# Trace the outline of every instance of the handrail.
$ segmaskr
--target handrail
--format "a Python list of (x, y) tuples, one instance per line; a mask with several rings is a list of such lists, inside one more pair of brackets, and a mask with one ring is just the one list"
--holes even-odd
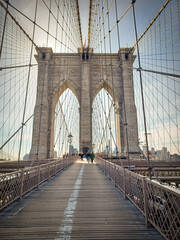
[(21, 170), (1, 175), (0, 176), (0, 210), (2, 210), (13, 202), (17, 200), (17, 199), (22, 200), (23, 195), (24, 195), (28, 192), (37, 187), (42, 183), (47, 180), (52, 176), (63, 169), (71, 164), (76, 160), (76, 156), (74, 157), (64, 158), (59, 160), (51, 161), (47, 163), (35, 166), (34, 167), (24, 168)]
[(97, 163), (102, 170), (108, 175), (115, 184), (124, 194), (124, 198), (130, 200), (140, 211), (145, 217), (147, 227), (153, 225), (166, 240), (176, 240), (180, 239), (180, 191), (160, 184), (154, 180), (150, 180), (148, 177), (142, 176), (136, 173), (101, 158), (96, 158)]

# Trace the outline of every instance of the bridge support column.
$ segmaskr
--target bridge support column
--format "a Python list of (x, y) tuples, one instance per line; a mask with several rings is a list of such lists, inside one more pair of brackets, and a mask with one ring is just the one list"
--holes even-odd
[[(122, 146), (121, 150), (123, 153), (127, 153), (127, 148), (126, 129), (127, 125), (128, 137), (129, 153), (134, 155), (135, 154), (139, 154), (140, 150), (139, 148), (138, 137), (137, 116), (135, 102), (134, 97), (133, 76), (132, 69), (133, 63), (136, 57), (134, 56), (132, 52), (130, 52), (130, 49), (121, 49), (119, 52), (120, 60), (120, 64), (122, 67), (123, 89), (123, 99), (122, 97), (119, 103), (120, 107), (120, 114), (123, 120), (121, 123), (120, 127), (121, 131), (121, 146)], [(126, 112), (126, 123), (125, 120), (125, 110)], [(123, 102), (123, 101), (125, 101), (125, 106)], [(127, 109), (124, 109), (124, 105), (125, 107)]]
[(81, 93), (80, 112), (80, 149), (81, 151), (86, 147), (90, 149), (92, 149), (92, 114), (90, 94), (90, 75), (89, 71), (90, 68), (88, 59), (82, 59), (81, 66)]
[(52, 49), (50, 48), (41, 48), (41, 52), (37, 49), (38, 55), (37, 54), (36, 59), (38, 62), (38, 80), (37, 93), (35, 109), (34, 114), (33, 133), (32, 146), (30, 153), (30, 160), (34, 160), (45, 159), (49, 158), (49, 152), (50, 150), (48, 145), (49, 119), (49, 110), (48, 93), (48, 89), (49, 67), (49, 60), (51, 59), (52, 53)]

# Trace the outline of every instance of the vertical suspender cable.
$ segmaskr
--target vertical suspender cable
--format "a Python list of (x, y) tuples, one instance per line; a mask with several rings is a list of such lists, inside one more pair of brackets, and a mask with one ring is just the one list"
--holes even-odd
[[(110, 58), (111, 64), (110, 68), (111, 66), (111, 70), (112, 86), (112, 92), (113, 96), (112, 97), (114, 102), (113, 105), (115, 109), (115, 100), (114, 85), (114, 78), (112, 62), (112, 53), (111, 38), (110, 22), (110, 11), (109, 13), (110, 7), (108, 11), (108, 0), (107, 2), (108, 18), (108, 22), (109, 38), (109, 47), (111, 56)], [(118, 157), (118, 153), (117, 140), (117, 123), (115, 114), (115, 110), (114, 112), (114, 116), (115, 126), (115, 135), (116, 143), (115, 141), (116, 153), (116, 157)], [(112, 128), (111, 129), (112, 131)]]
[(7, 0), (7, 3), (5, 16), (3, 30), (1, 41), (0, 52), (0, 60), (1, 58), (2, 50), (3, 46), (4, 38), (6, 26), (7, 16), (8, 10), (9, 0)]
[[(126, 135), (127, 152), (128, 156), (128, 160), (129, 170), (130, 168), (130, 163), (129, 148), (128, 132), (127, 118), (126, 113), (126, 112), (125, 94), (124, 93), (124, 78), (122, 78), (122, 83), (123, 97), (124, 113), (124, 123)], [(117, 0), (115, 0), (116, 17), (117, 22), (116, 29), (117, 29), (118, 45), (120, 53), (120, 58), (121, 56), (120, 40), (119, 31), (119, 27), (118, 23), (119, 23), (118, 17), (117, 6)], [(123, 67), (121, 70), (123, 71)]]
[(27, 100), (29, 86), (30, 74), (31, 70), (31, 66), (33, 51), (33, 45), (35, 33), (35, 29), (36, 25), (35, 26), (36, 20), (37, 10), (38, 0), (36, 0), (35, 14), (34, 18), (33, 33), (31, 47), (30, 59), (29, 63), (28, 76), (26, 89), (25, 98), (24, 108), (22, 122), (21, 134), (20, 139), (20, 143), (18, 157), (18, 170), (19, 168), (19, 164), (21, 152), (22, 140), (23, 136), (23, 132), (25, 123), (24, 124), (26, 110)]
[(146, 144), (147, 156), (148, 163), (149, 169), (149, 174), (151, 180), (151, 174), (152, 168), (150, 162), (149, 150), (147, 134), (146, 118), (145, 111), (144, 101), (143, 88), (142, 80), (141, 67), (140, 56), (139, 51), (139, 47), (137, 33), (136, 21), (135, 12), (134, 4), (136, 1), (137, 0), (133, 0), (132, 3), (133, 14), (134, 24), (135, 33), (136, 41), (137, 46), (136, 44), (137, 50), (138, 60), (139, 70), (138, 68), (140, 78), (141, 94), (142, 101), (143, 117), (144, 121), (145, 135)]
[[(7, 1), (6, 11), (5, 16), (3, 30), (1, 41), (0, 52), (0, 59), (1, 61), (1, 57), (3, 45), (5, 33), (6, 25), (7, 18), (8, 10), (9, 1)], [(3, 112), (3, 123), (4, 121), (4, 110)], [(4, 130), (3, 132), (2, 130), (2, 140), (3, 138)], [(4, 105), (4, 100), (6, 99), (3, 99), (3, 107)], [(4, 143), (1, 148), (2, 149), (4, 145)], [(4, 87), (5, 89), (5, 84)]]
[(47, 36), (46, 47), (48, 47), (49, 35), (50, 22), (51, 12), (51, 4), (52, 0), (50, 0), (49, 14), (48, 23), (48, 27)]
[(63, 42), (63, 38), (64, 28), (64, 23), (65, 19), (64, 21), (65, 8), (65, 4), (63, 0), (62, 4), (63, 2), (63, 8), (62, 21), (61, 35), (61, 43), (60, 52), (62, 52), (63, 43), (62, 45)]
[[(103, 5), (102, 3), (102, 17), (103, 33), (104, 44), (105, 60), (106, 72), (106, 76), (108, 76), (108, 71), (107, 66), (108, 66), (107, 62), (107, 58), (106, 54), (107, 54), (106, 48), (105, 33), (105, 21), (104, 23), (105, 19), (104, 16), (105, 0)], [(108, 121), (110, 122), (109, 127), (109, 137), (110, 145), (112, 148), (112, 144), (111, 137), (112, 137), (111, 132), (111, 121), (109, 121), (109, 119), (106, 119), (107, 124), (108, 122)], [(110, 100), (108, 96), (108, 112), (109, 110), (108, 118), (110, 118), (110, 110), (111, 112)], [(108, 8), (108, 0), (107, 2), (107, 10)], [(104, 127), (108, 130), (107, 127), (106, 126)], [(108, 132), (107, 130), (107, 135), (108, 137)], [(108, 95), (109, 95), (108, 91), (107, 94)], [(106, 79), (107, 81), (109, 80), (107, 79)], [(114, 96), (113, 97), (114, 99)], [(112, 103), (111, 104), (112, 106)], [(108, 124), (107, 125), (108, 127)]]
[[(170, 25), (171, 37), (171, 41), (172, 57), (172, 61), (173, 73), (176, 73), (175, 68), (175, 62), (176, 60), (174, 55), (175, 55), (176, 50), (174, 44), (175, 38), (175, 34), (173, 30), (173, 11), (171, 1), (170, 3)], [(177, 142), (177, 148), (179, 148), (179, 134), (178, 127), (177, 128), (177, 134), (176, 132)], [(175, 120), (177, 127), (178, 126), (178, 113), (176, 109), (175, 114), (175, 118), (176, 118)], [(178, 106), (178, 103), (176, 93), (174, 95), (175, 106)], [(174, 89), (176, 89), (176, 85), (174, 80), (173, 78), (174, 83), (173, 86), (174, 84)], [(170, 132), (172, 132), (171, 130), (170, 128)], [(168, 91), (169, 93), (169, 88)]]
[(55, 44), (55, 53), (56, 51), (57, 41), (58, 29), (59, 15), (59, 1), (61, 0), (58, 0), (58, 2), (57, 9), (58, 7), (57, 14), (57, 18), (56, 27), (56, 31)]

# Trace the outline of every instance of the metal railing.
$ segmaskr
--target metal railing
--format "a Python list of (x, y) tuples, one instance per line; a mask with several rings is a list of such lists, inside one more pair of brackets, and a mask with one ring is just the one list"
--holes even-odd
[(41, 184), (42, 183), (47, 180), (52, 176), (66, 167), (72, 163), (73, 163), (76, 158), (77, 157), (70, 157), (68, 158), (61, 159), (59, 160), (51, 161), (48, 163), (24, 169), (10, 173), (0, 175), (0, 210), (1, 210), (9, 205), (13, 202), (19, 199), (21, 201), (24, 194), (25, 194)]
[(151, 225), (155, 227), (165, 239), (170, 240), (180, 240), (180, 191), (162, 185), (157, 182), (150, 179), (144, 176), (139, 175), (129, 170), (101, 158), (96, 158), (97, 163), (100, 167), (114, 182), (117, 187), (121, 189), (124, 194), (125, 199), (129, 199), (140, 211), (145, 217), (147, 228)]
[[(153, 171), (155, 176), (159, 176), (180, 177), (180, 168), (171, 168), (163, 167), (165, 168), (161, 167), (163, 168), (153, 168)], [(139, 168), (135, 167), (137, 168), (132, 168), (131, 171), (135, 172), (141, 175), (147, 176), (148, 174), (149, 173), (147, 168), (143, 169), (145, 168)]]

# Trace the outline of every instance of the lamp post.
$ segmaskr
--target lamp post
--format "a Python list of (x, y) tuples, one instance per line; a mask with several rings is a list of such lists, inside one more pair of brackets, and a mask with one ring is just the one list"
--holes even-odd
[(68, 136), (69, 150), (69, 154), (73, 152), (71, 150), (72, 144), (71, 146), (73, 136), (72, 135), (70, 132)]

